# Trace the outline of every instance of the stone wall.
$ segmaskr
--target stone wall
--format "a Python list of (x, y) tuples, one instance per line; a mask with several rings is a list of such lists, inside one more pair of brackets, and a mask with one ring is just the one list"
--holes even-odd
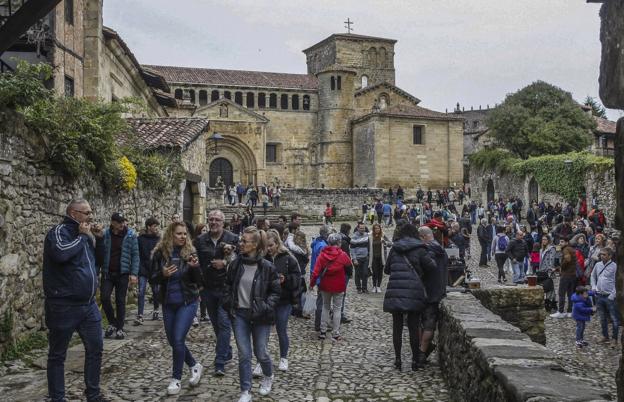
[[(383, 189), (289, 189), (282, 189), (282, 195), (280, 198), (280, 204), (282, 208), (298, 212), (305, 216), (314, 217), (322, 217), (327, 201), (336, 204), (338, 219), (351, 220), (357, 220), (361, 219), (361, 208), (362, 204), (371, 202), (377, 198), (383, 198)], [(223, 207), (223, 189), (209, 188), (206, 193), (207, 205), (208, 210)], [(260, 204), (255, 210), (261, 210)]]
[[(489, 180), (492, 180), (494, 191), (494, 199), (501, 197), (506, 200), (512, 197), (521, 197), (523, 201), (523, 207), (525, 211), (531, 197), (529, 187), (532, 176), (518, 176), (511, 174), (502, 175), (495, 171), (485, 171), (480, 169), (470, 168), (470, 182), (472, 198), (486, 206), (488, 198), (487, 188)], [(615, 171), (611, 169), (604, 173), (589, 172), (582, 178), (586, 192), (588, 206), (591, 206), (592, 197), (595, 197), (598, 206), (603, 209), (609, 225), (613, 225), (615, 218), (616, 201), (615, 194)], [(538, 199), (549, 202), (553, 205), (558, 202), (565, 206), (567, 200), (562, 196), (555, 193), (543, 192), (538, 184)]]
[(588, 382), (568, 374), (557, 361), (555, 355), (543, 346), (531, 341), (528, 336), (487, 309), (472, 294), (462, 293), (450, 293), (442, 303), (438, 337), (438, 349), (440, 369), (448, 381), (451, 401), (504, 401), (508, 402), (523, 401), (591, 401), (608, 400), (609, 394), (602, 390), (595, 388)]
[(482, 289), (472, 290), (472, 294), (488, 309), (502, 318), (502, 319), (518, 328), (524, 333), (528, 335), (532, 341), (545, 345), (546, 341), (544, 322), (546, 314), (544, 307), (544, 294), (542, 286), (531, 287), (517, 286), (519, 287), (498, 286)]
[(86, 198), (90, 203), (98, 223), (107, 224), (113, 211), (123, 211), (128, 218), (130, 226), (140, 229), (148, 217), (153, 216), (166, 223), (173, 212), (180, 212), (180, 193), (176, 191), (157, 193), (138, 189), (128, 192), (105, 189), (91, 177), (85, 176), (78, 181), (72, 182), (51, 173), (35, 161), (40, 158), (36, 141), (25, 128), (18, 116), (11, 112), (0, 112), (0, 319), (11, 318), (8, 326), (3, 325), (0, 331), (0, 351), (5, 342), (17, 335), (43, 327), (43, 296), (42, 281), (43, 241), (48, 230), (62, 220), (67, 203), (73, 198)]

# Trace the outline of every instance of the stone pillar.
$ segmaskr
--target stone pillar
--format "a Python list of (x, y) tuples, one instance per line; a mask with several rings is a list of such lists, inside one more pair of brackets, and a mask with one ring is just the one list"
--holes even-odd
[(246, 92), (242, 92), (242, 105), (240, 106), (247, 107), (247, 94)]
[(84, 59), (83, 82), (83, 96), (88, 99), (95, 100), (98, 98), (101, 80), (106, 80), (106, 77), (101, 77), (100, 64), (100, 58), (103, 53), (103, 28), (102, 5), (103, 0), (86, 0), (84, 4), (84, 17), (83, 21), (84, 27)]

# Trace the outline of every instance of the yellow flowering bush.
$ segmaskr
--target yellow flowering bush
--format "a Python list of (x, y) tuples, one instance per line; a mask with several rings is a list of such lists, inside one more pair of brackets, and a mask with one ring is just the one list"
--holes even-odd
[(129, 191), (135, 188), (137, 183), (137, 173), (136, 169), (134, 165), (126, 156), (122, 156), (119, 160), (119, 164), (121, 172), (122, 178), (122, 183), (121, 185), (124, 190)]

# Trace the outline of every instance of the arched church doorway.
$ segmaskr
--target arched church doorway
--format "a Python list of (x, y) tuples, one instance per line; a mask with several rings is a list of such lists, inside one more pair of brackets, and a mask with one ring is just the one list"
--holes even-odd
[(216, 158), (211, 162), (209, 170), (209, 187), (215, 187), (219, 177), (221, 177), (221, 179), (225, 185), (233, 185), (233, 167), (231, 163), (227, 159), (223, 158)]
[(529, 182), (528, 190), (529, 198), (529, 203), (536, 202), (538, 202), (539, 194), (539, 189), (538, 184), (535, 178), (533, 176)]
[(495, 193), (493, 181), (492, 179), (489, 179), (487, 183), (487, 202), (494, 201), (495, 197)]

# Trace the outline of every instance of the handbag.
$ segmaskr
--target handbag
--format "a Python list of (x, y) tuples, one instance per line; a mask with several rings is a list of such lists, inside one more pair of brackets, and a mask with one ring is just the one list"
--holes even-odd
[(302, 311), (302, 315), (305, 316), (311, 316), (315, 313), (316, 309), (316, 305), (317, 295), (311, 290), (309, 290), (309, 291), (305, 293), (305, 302)]

